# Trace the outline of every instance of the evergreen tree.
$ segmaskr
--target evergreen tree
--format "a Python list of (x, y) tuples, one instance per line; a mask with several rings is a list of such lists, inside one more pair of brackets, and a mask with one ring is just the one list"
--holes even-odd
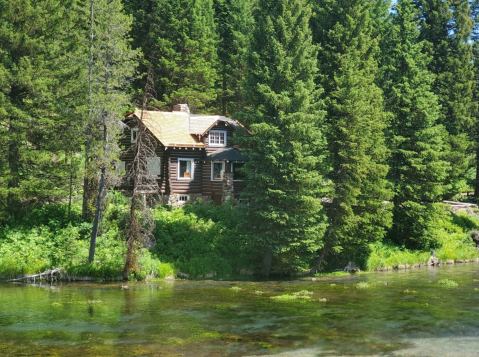
[[(132, 33), (135, 47), (141, 48), (147, 61), (153, 63), (154, 67), (155, 90), (162, 105), (167, 109), (178, 103), (187, 103), (192, 111), (207, 106), (216, 99), (217, 66), (216, 31), (214, 19), (213, 0), (126, 0), (126, 7), (134, 18)], [(138, 88), (142, 89), (145, 83), (138, 83)]]
[(444, 182), (449, 166), (444, 160), (444, 139), (448, 135), (442, 126), (437, 124), (440, 113), (437, 97), (432, 91), (434, 76), (427, 70), (428, 56), (422, 52), (424, 42), (419, 40), (417, 13), (412, 0), (403, 0), (398, 2), (386, 52), (388, 59), (384, 79), (387, 108), (394, 114), (389, 133), (389, 140), (392, 145), (392, 153), (389, 176), (395, 187), (393, 230), (392, 235), (395, 241), (401, 245), (416, 248), (434, 246), (434, 238), (431, 234), (431, 225), (435, 223), (436, 209), (433, 202), (439, 199), (445, 190)]
[(376, 86), (378, 41), (371, 17), (373, 2), (358, 0), (341, 3), (334, 0), (316, 0), (315, 5), (316, 14), (315, 23), (315, 40), (321, 47), (318, 58), (322, 84), (327, 105), (327, 137), (331, 170), (329, 177), (334, 187), (332, 202), (327, 208), (329, 226), (326, 233), (325, 245), (318, 262), (319, 266), (327, 253), (343, 253), (343, 258), (360, 260), (367, 251), (369, 242), (382, 240), (391, 222), (391, 213), (384, 202), (393, 196), (386, 179), (388, 167), (385, 163), (388, 153), (385, 143), (384, 133), (387, 117), (384, 110), (381, 90)]
[(242, 94), (241, 82), (245, 75), (246, 71), (246, 52), (251, 32), (254, 24), (252, 16), (252, 7), (255, 2), (250, 0), (214, 0), (215, 19), (219, 40), (217, 47), (218, 51), (218, 68), (219, 80), (218, 87), (219, 91), (217, 102), (222, 114), (233, 113), (240, 109), (244, 106), (244, 100)]
[(429, 64), (428, 69), (436, 75), (432, 90), (436, 93), (441, 108), (438, 120), (447, 129), (449, 136), (447, 141), (448, 147), (447, 160), (451, 166), (446, 182), (450, 187), (446, 195), (450, 196), (459, 192), (464, 183), (466, 172), (472, 164), (473, 147), (470, 138), (475, 122), (477, 103), (473, 100), (475, 83), (472, 45), (470, 41), (473, 27), (473, 21), (471, 17), (471, 11), (468, 0), (418, 0), (418, 5), (421, 11), (421, 39), (426, 41), (424, 48), (425, 52), (430, 55), (432, 59)]
[(79, 46), (77, 39), (79, 20), (77, 0), (66, 1), (0, 0), (0, 210), (15, 211), (21, 203), (53, 201), (68, 196), (70, 174), (77, 170), (73, 154), (79, 150), (80, 121), (74, 109), (75, 96), (82, 94), (77, 85), (82, 66), (77, 57)]
[(245, 98), (251, 109), (242, 115), (241, 120), (251, 132), (251, 136), (239, 138), (239, 143), (251, 160), (244, 166), (247, 173), (247, 186), (243, 196), (249, 200), (248, 224), (243, 229), (249, 237), (249, 246), (263, 258), (262, 274), (267, 276), (272, 272), (290, 272), (307, 266), (317, 250), (321, 247), (324, 223), (321, 201), (323, 186), (320, 166), (324, 148), (323, 136), (319, 129), (324, 115), (318, 109), (318, 93), (315, 88), (314, 79), (317, 73), (316, 52), (308, 25), (311, 9), (301, 0), (282, 0), (276, 1), (260, 0), (258, 8), (254, 11), (255, 27), (249, 51), (248, 64), (248, 75), (245, 82)]

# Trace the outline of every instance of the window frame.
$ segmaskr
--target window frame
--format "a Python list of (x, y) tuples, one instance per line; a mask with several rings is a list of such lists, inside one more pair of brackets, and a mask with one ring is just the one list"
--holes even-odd
[(135, 143), (136, 142), (138, 137), (139, 129), (138, 127), (135, 127), (130, 129), (130, 137), (131, 143)]
[[(210, 130), (208, 136), (208, 143), (210, 147), (226, 147), (227, 145), (227, 131), (225, 130)], [(212, 135), (210, 134), (217, 134), (215, 133), (223, 134), (224, 136), (224, 144), (218, 143), (212, 143), (211, 140)]]
[[(190, 180), (190, 181), (194, 179), (194, 169), (195, 171), (194, 163), (194, 159), (192, 158), (178, 158), (177, 163), (177, 179), (180, 180)], [(190, 177), (181, 177), (180, 174), (180, 162), (183, 161), (190, 162)]]
[[(211, 181), (221, 181), (224, 179), (224, 175), (226, 171), (226, 162), (224, 161), (212, 161), (211, 164)], [(214, 164), (222, 164), (222, 173), (220, 178), (214, 178)]]

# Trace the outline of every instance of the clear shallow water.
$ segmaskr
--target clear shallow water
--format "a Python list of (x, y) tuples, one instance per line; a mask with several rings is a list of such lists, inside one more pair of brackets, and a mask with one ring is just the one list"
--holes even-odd
[[(479, 356), (479, 290), (479, 263), (418, 270), (324, 278), (260, 282), (184, 281), (129, 284), (129, 290), (121, 290), (120, 284), (88, 284), (40, 285), (0, 284), (0, 356), (271, 356), (426, 356)], [(313, 292), (311, 301), (276, 301), (271, 296), (295, 293), (302, 290)], [(445, 287), (438, 284), (439, 279), (452, 279), (458, 283), (457, 287)], [(372, 284), (369, 288), (358, 288), (356, 284), (362, 280)], [(238, 292), (231, 287), (240, 287)]]

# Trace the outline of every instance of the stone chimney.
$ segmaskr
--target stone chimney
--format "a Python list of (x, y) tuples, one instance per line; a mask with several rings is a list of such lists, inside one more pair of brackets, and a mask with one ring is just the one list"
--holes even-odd
[(190, 114), (190, 112), (189, 108), (187, 104), (177, 104), (173, 106), (173, 111), (180, 112), (184, 112)]

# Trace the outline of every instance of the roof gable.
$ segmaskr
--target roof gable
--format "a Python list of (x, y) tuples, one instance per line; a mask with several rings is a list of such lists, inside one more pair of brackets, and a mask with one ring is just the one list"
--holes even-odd
[(239, 127), (238, 122), (227, 117), (216, 115), (211, 115), (189, 114), (185, 112), (176, 111), (172, 112), (150, 111), (142, 111), (137, 109), (132, 113), (127, 116), (129, 117), (142, 118), (144, 124), (151, 133), (159, 140), (161, 144), (167, 147), (205, 147), (205, 144), (199, 140), (198, 136), (203, 136), (216, 125), (220, 121), (233, 128)]

